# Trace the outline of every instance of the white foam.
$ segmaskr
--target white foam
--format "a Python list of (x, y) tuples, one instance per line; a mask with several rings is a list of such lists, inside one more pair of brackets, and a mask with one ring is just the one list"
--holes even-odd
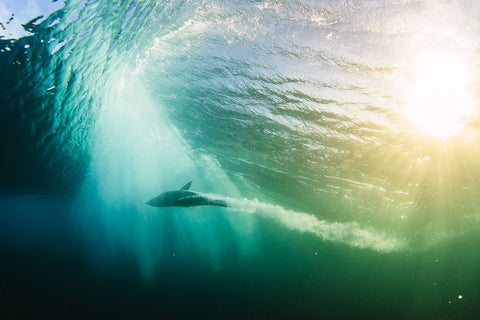
[(251, 214), (256, 214), (264, 218), (272, 219), (289, 229), (301, 232), (306, 232), (314, 234), (323, 240), (336, 242), (359, 248), (367, 248), (382, 252), (388, 252), (397, 251), (406, 248), (407, 244), (402, 240), (391, 237), (382, 232), (378, 232), (362, 226), (356, 222), (341, 223), (339, 222), (330, 222), (319, 219), (313, 215), (286, 209), (280, 206), (260, 202), (256, 199), (252, 200), (227, 198), (223, 198), (227, 203), (230, 209)]

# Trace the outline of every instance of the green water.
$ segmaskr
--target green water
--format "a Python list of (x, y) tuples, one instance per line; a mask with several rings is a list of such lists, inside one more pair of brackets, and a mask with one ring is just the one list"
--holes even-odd
[[(480, 287), (478, 238), (480, 177), (478, 51), (480, 6), (473, 1), (147, 1), (74, 1), (24, 5), (11, 1), (0, 7), (1, 119), (0, 275), (7, 280), (0, 287), (0, 316), (8, 319), (57, 318), (103, 319), (118, 318), (328, 319), (333, 318), (476, 319)], [(175, 190), (193, 179), (192, 189), (226, 201), (229, 207), (153, 208), (144, 203), (164, 191)]]

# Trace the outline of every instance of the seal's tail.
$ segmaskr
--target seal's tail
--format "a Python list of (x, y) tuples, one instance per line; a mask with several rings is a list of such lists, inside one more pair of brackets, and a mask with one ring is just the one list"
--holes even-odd
[(209, 203), (211, 205), (225, 207), (227, 207), (227, 202), (225, 200), (213, 199), (214, 200), (210, 200)]

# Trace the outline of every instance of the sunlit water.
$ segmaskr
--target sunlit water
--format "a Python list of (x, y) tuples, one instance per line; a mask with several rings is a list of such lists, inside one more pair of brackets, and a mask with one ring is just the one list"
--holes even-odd
[[(466, 292), (479, 299), (479, 277), (472, 274), (479, 261), (477, 252), (464, 268), (470, 271), (444, 282), (436, 265), (450, 259), (443, 267), (456, 274), (451, 249), (464, 244), (458, 255), (472, 255), (480, 224), (479, 71), (480, 5), (474, 1), (237, 1), (142, 1), (7, 2), (0, 4), (1, 118), (1, 185), (5, 212), (26, 217), (37, 205), (49, 212), (62, 211), (68, 218), (68, 227), (78, 233), (88, 260), (112, 269), (125, 257), (139, 269), (131, 272), (153, 286), (175, 266), (183, 266), (181, 272), (191, 275), (197, 268), (217, 272), (223, 277), (233, 265), (243, 265), (258, 277), (258, 270), (278, 268), (276, 282), (294, 269), (299, 258), (315, 284), (326, 281), (336, 307), (343, 289), (353, 301), (355, 291), (366, 286), (354, 279), (357, 266), (349, 260), (344, 282), (333, 289), (340, 275), (332, 274), (344, 257), (355, 260), (364, 278), (380, 272), (384, 277), (371, 286), (380, 289), (387, 283), (389, 267), (405, 274), (392, 275), (399, 286), (419, 278), (417, 259), (428, 265), (416, 293), (398, 300), (413, 302), (413, 314), (452, 316), (456, 311), (448, 306), (468, 301)], [(193, 179), (192, 189), (227, 200), (229, 207), (155, 208), (144, 205), (147, 200), (164, 191), (177, 189)], [(305, 255), (331, 257), (333, 250), (337, 259), (320, 268)], [(298, 317), (316, 316), (313, 300)], [(22, 222), (5, 218), (8, 226), (21, 230)], [(313, 294), (319, 288), (311, 283), (301, 294)], [(321, 269), (330, 269), (329, 280), (322, 280)], [(269, 258), (292, 257), (278, 265)], [(16, 237), (6, 232), (5, 243), (15, 242)], [(431, 297), (425, 308), (420, 307), (424, 294)], [(53, 197), (52, 205), (36, 200)], [(368, 260), (382, 263), (369, 269)], [(394, 303), (386, 296), (382, 304)]]

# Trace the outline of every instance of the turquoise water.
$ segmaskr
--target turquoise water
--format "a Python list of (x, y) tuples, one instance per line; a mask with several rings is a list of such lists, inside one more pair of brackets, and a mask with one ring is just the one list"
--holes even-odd
[[(480, 252), (478, 248), (480, 168), (479, 127), (479, 71), (480, 5), (472, 1), (92, 1), (8, 2), (0, 5), (1, 120), (0, 201), (0, 273), (6, 280), (0, 287), (0, 317), (8, 319), (57, 318), (101, 319), (126, 318), (320, 319), (325, 318), (474, 319), (478, 313)], [(175, 190), (193, 179), (192, 189), (227, 201), (229, 207), (153, 208), (144, 203), (164, 191)]]

